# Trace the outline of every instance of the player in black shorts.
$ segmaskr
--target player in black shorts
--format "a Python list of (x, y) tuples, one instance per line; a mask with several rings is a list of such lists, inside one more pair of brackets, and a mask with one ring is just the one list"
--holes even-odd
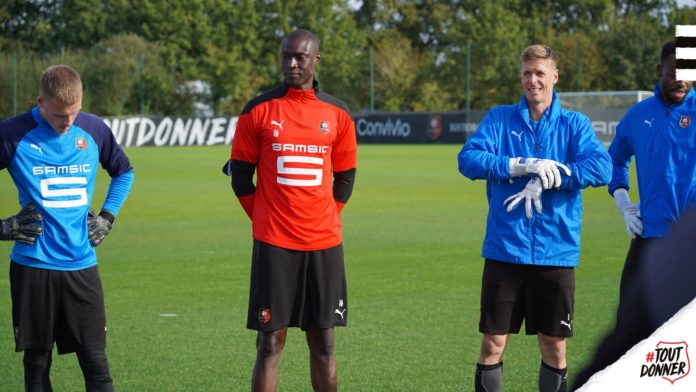
[(305, 332), (310, 354), (310, 370), (313, 388), (318, 391), (336, 391), (338, 382), (334, 348), (334, 326), (346, 326), (348, 313), (343, 257), (341, 211), (351, 195), (357, 164), (357, 148), (355, 127), (346, 104), (320, 90), (318, 82), (313, 78), (316, 66), (320, 60), (319, 41), (315, 34), (307, 30), (295, 30), (284, 39), (281, 47), (280, 62), (284, 77), (282, 84), (250, 101), (239, 116), (230, 158), (224, 167), (225, 173), (232, 176), (232, 188), (242, 207), (252, 221), (254, 243), (247, 327), (257, 330), (257, 352), (252, 378), (252, 391), (274, 391), (278, 381), (278, 369), (288, 327), (301, 327)]
[[(96, 248), (108, 233), (129, 193), (134, 179), (133, 170), (127, 157), (104, 122), (96, 116), (81, 112), (82, 98), (82, 84), (78, 73), (67, 65), (54, 65), (46, 69), (41, 76), (36, 107), (23, 114), (0, 122), (0, 170), (7, 169), (17, 189), (21, 211), (15, 216), (0, 220), (0, 240), (15, 240), (10, 257), (10, 276), (13, 324), (17, 352), (23, 352), (25, 390), (30, 391), (51, 391), (50, 369), (54, 341), (60, 354), (76, 352), (88, 391), (114, 391), (106, 354), (106, 324), (103, 291), (97, 266)], [(96, 214), (89, 210), (99, 166), (106, 170), (111, 179), (100, 213)]]
[(554, 88), (558, 80), (556, 56), (550, 47), (533, 45), (523, 50), (520, 59), (520, 80), (525, 93), (519, 104), (499, 106), (490, 110), (475, 133), (470, 137), (458, 156), (459, 170), (469, 179), (486, 179), (489, 209), (482, 255), (486, 260), (483, 275), (479, 329), (483, 336), (475, 376), (475, 391), (496, 392), (501, 390), (503, 381), (502, 360), (510, 333), (518, 333), (524, 320), (527, 334), (537, 335), (541, 356), (538, 380), (540, 392), (566, 391), (567, 382), (566, 341), (573, 333), (574, 268), (578, 265), (580, 256), (580, 230), (582, 222), (581, 189), (590, 186), (601, 186), (609, 181), (611, 164), (605, 148), (597, 138), (588, 118), (581, 114), (563, 109)]

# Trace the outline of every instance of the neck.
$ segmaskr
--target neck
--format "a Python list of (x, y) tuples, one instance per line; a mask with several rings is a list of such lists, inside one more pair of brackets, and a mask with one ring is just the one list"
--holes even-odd
[(550, 105), (546, 103), (539, 103), (532, 105), (528, 106), (530, 118), (536, 121), (539, 121), (545, 112), (546, 110)]

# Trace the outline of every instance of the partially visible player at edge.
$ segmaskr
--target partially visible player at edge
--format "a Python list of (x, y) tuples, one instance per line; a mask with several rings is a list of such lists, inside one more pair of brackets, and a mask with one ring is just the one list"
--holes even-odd
[[(558, 80), (556, 55), (548, 46), (534, 45), (523, 50), (520, 59), (520, 79), (524, 94), (519, 104), (499, 106), (490, 110), (476, 131), (463, 147), (458, 157), (459, 171), (469, 179), (486, 179), (489, 209), (482, 255), (485, 259), (482, 281), (480, 331), (483, 335), (475, 376), (475, 391), (500, 392), (503, 382), (502, 359), (510, 333), (518, 333), (524, 319), (527, 334), (536, 334), (541, 354), (538, 383), (541, 392), (565, 391), (567, 387), (566, 338), (573, 336), (575, 274), (580, 255), (580, 232), (582, 221), (581, 191), (584, 187), (605, 185), (610, 179), (610, 159), (586, 116), (562, 108), (554, 87)], [(526, 210), (514, 209), (522, 201)]]
[[(109, 232), (131, 188), (134, 177), (133, 170), (128, 159), (103, 120), (91, 114), (81, 112), (83, 91), (80, 75), (67, 65), (56, 65), (45, 69), (40, 80), (38, 106), (23, 114), (0, 122), (0, 169), (7, 169), (17, 189), (21, 211), (15, 216), (3, 220), (0, 239), (16, 241), (10, 256), (10, 277), (13, 322), (17, 352), (24, 351), (24, 374), (26, 391), (52, 391), (50, 373), (52, 350), (55, 341), (59, 354), (75, 352), (84, 376), (86, 391), (114, 391), (106, 354), (106, 324), (103, 291), (97, 264), (95, 249)], [(102, 209), (97, 216), (89, 210), (100, 163), (112, 178)]]
[[(611, 364), (632, 346), (616, 344), (616, 337), (633, 328), (635, 309), (625, 300), (632, 287), (640, 285), (645, 253), (649, 243), (669, 234), (672, 225), (690, 208), (696, 206), (696, 93), (692, 87), (693, 82), (676, 80), (676, 41), (670, 41), (663, 45), (655, 70), (658, 81), (655, 86), (653, 96), (632, 106), (618, 124), (616, 134), (609, 148), (613, 166), (612, 179), (607, 190), (613, 196), (631, 240), (621, 277), (619, 299), (615, 329), (604, 341), (593, 360), (574, 382), (579, 387), (596, 372)], [(628, 168), (635, 155), (639, 203), (633, 204), (629, 197), (629, 179)], [(615, 343), (612, 348), (607, 338)]]
[[(335, 391), (337, 387), (337, 373), (334, 352), (334, 326), (346, 326), (348, 304), (343, 255), (340, 212), (351, 195), (355, 178), (357, 149), (355, 127), (346, 104), (320, 90), (313, 73), (320, 60), (319, 41), (315, 34), (306, 30), (295, 30), (282, 41), (280, 60), (285, 82), (249, 101), (239, 118), (229, 161), (223, 170), (232, 177), (232, 188), (244, 210), (253, 222), (253, 247), (247, 328), (257, 330), (257, 355), (252, 377), (252, 391), (275, 391), (278, 379), (278, 367), (288, 327), (299, 327), (305, 331), (310, 354), (310, 371), (313, 388), (317, 391)], [(256, 185), (252, 180), (255, 171), (257, 175)]]

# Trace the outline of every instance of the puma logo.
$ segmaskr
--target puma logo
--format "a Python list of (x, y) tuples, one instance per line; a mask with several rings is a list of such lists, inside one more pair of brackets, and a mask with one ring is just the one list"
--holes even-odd
[(654, 118), (650, 118), (652, 119), (650, 121), (646, 120), (644, 120), (644, 124), (646, 124), (650, 126), (651, 128), (652, 126), (652, 124), (654, 120)]
[(573, 321), (570, 319), (570, 315), (569, 313), (567, 317), (568, 321), (567, 322), (563, 320), (560, 321), (560, 324), (566, 327), (571, 331), (572, 331), (572, 325)]
[(339, 311), (339, 309), (335, 309), (335, 314), (339, 314), (341, 317), (341, 319), (344, 319), (344, 314), (347, 309), (343, 309), (342, 311)]
[(271, 124), (276, 126), (283, 130), (283, 127), (284, 121), (283, 119), (280, 123), (272, 119)]
[(43, 154), (42, 149), (41, 147), (37, 145), (32, 143), (31, 145), (30, 143), (30, 147), (35, 149), (41, 154)]
[(511, 134), (518, 137), (518, 139), (521, 143), (521, 137), (524, 132), (524, 131), (519, 132), (521, 133), (517, 133), (517, 132), (513, 130), (512, 132), (511, 130)]

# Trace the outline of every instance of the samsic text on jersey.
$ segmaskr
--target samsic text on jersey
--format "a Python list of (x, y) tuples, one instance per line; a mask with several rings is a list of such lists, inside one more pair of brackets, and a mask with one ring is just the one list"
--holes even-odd
[(341, 242), (341, 221), (332, 192), (332, 173), (355, 169), (357, 149), (354, 123), (344, 103), (321, 91), (291, 89), (285, 83), (251, 101), (240, 115), (233, 142), (231, 159), (255, 164), (257, 176), (253, 215), (253, 237), (258, 240), (289, 249), (302, 250), (321, 250), (337, 245)]

